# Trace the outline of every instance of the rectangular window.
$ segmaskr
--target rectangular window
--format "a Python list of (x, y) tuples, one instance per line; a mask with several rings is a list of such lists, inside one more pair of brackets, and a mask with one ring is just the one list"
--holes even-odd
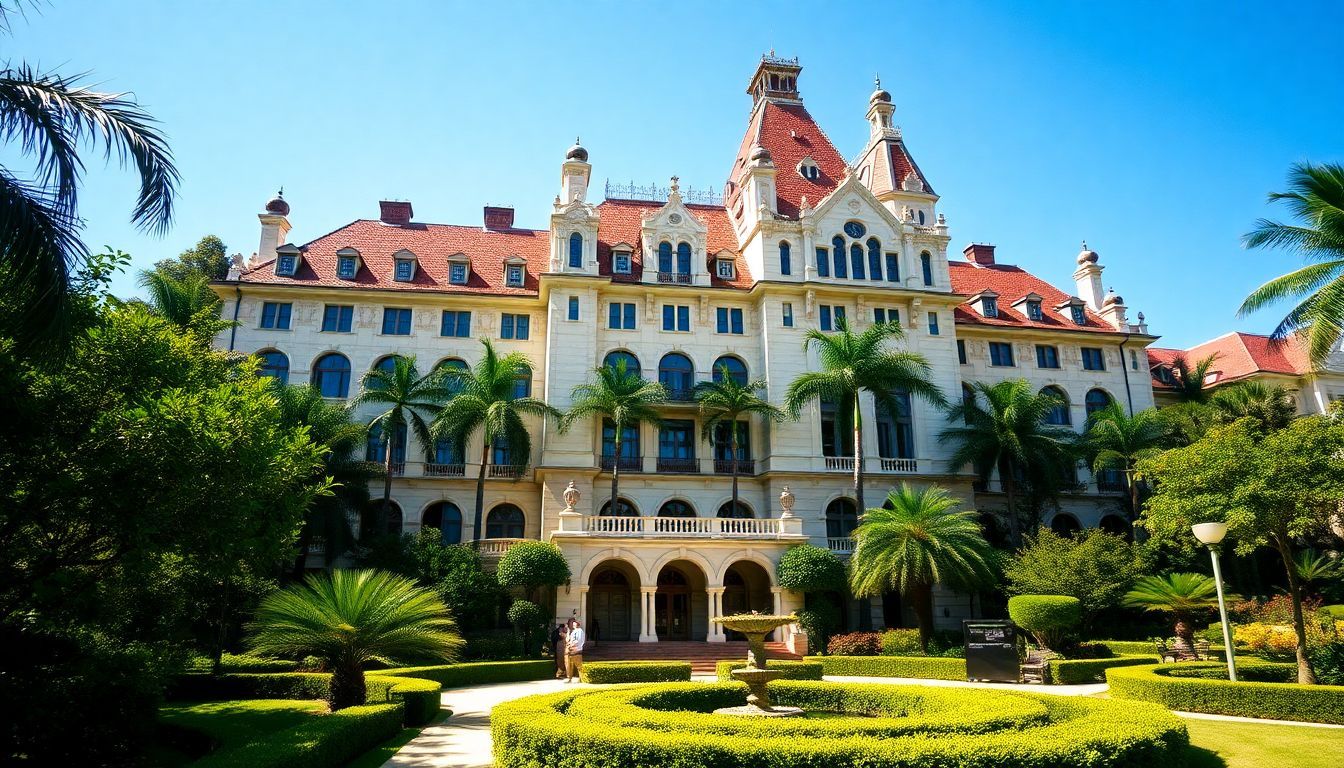
[(579, 320), (579, 298), (576, 296), (570, 296), (568, 299), (568, 311), (567, 316), (568, 320), (573, 321)]
[(265, 302), (262, 309), (261, 328), (288, 330), (290, 326), (292, 303)]
[(821, 331), (832, 331), (832, 318), (831, 307), (828, 305), (820, 305), (819, 310), (819, 325)]
[(939, 335), (939, 329), (938, 316), (936, 312), (928, 312), (928, 331), (930, 335)]
[(997, 298), (987, 296), (982, 298), (982, 310), (985, 317), (990, 318), (994, 318), (998, 317)]
[(1027, 314), (1029, 319), (1033, 321), (1041, 321), (1042, 319), (1041, 303), (1038, 301), (1027, 301)]
[(1137, 355), (1135, 350), (1130, 350), (1131, 364), (1131, 369), (1138, 371), (1138, 360)]
[(614, 260), (614, 271), (619, 274), (629, 274), (631, 271), (631, 257), (629, 253), (615, 253)]
[(921, 254), (921, 264), (923, 281), (925, 286), (933, 286), (932, 256), (926, 252)]
[(967, 364), (967, 354), (964, 340), (957, 340), (957, 350), (959, 363), (963, 365)]
[(467, 265), (462, 263), (455, 263), (450, 265), (449, 279), (451, 284), (464, 285), (467, 283), (467, 278), (468, 272)]
[(792, 303), (786, 302), (782, 304), (782, 325), (785, 327), (794, 327), (793, 310)]
[(819, 277), (829, 277), (829, 253), (827, 248), (821, 247), (817, 247), (816, 252), (817, 273)]
[(352, 330), (353, 306), (345, 305), (325, 305), (321, 330), (325, 332), (335, 332), (348, 333)]
[(733, 279), (734, 275), (734, 263), (726, 259), (718, 259), (716, 263), (717, 276), (722, 279), (729, 280)]
[(412, 310), (396, 308), (385, 308), (381, 332), (385, 335), (410, 335)]
[(297, 266), (297, 257), (292, 255), (282, 255), (277, 258), (275, 270), (277, 275), (291, 275), (295, 274)]
[(450, 337), (466, 338), (470, 336), (470, 329), (471, 311), (460, 311), (446, 310), (442, 312), (441, 325), (441, 336)]
[(525, 269), (520, 265), (509, 265), (507, 268), (507, 276), (506, 281), (508, 286), (513, 287), (521, 287), (524, 283)]
[(1071, 316), (1074, 323), (1078, 325), (1086, 325), (1086, 316), (1083, 306), (1079, 305), (1071, 305)]
[(634, 330), (636, 326), (636, 305), (632, 303), (622, 303), (614, 302), (609, 305), (609, 328), (620, 330)]
[(834, 276), (837, 278), (848, 278), (848, 269), (846, 259), (846, 255), (842, 247), (837, 247), (834, 252)]
[(1010, 367), (1014, 366), (1013, 351), (1011, 344), (1002, 342), (989, 342), (990, 361), (992, 366), (1001, 367)]
[(898, 325), (900, 324), (900, 310), (896, 308), (889, 308), (875, 307), (873, 311), (874, 317), (874, 323), (878, 324), (891, 323)]
[[(734, 456), (732, 448), (733, 436), (728, 423), (719, 423), (713, 431), (713, 452), (715, 461), (731, 461)], [(735, 425), (737, 446), (736, 457), (739, 461), (749, 461), (751, 457), (749, 424), (745, 421), (737, 421)]]
[(840, 305), (819, 305), (820, 319), (820, 329), (824, 331), (831, 331), (845, 319), (845, 308)]
[(694, 422), (682, 420), (667, 420), (662, 422), (659, 432), (659, 459), (666, 459), (693, 460), (695, 457)]
[(721, 307), (716, 309), (717, 333), (728, 333), (739, 335), (744, 334), (743, 317), (743, 313), (741, 308), (727, 308)]
[(1081, 348), (1083, 366), (1084, 370), (1089, 370), (1100, 371), (1105, 370), (1105, 365), (1103, 351), (1099, 348), (1092, 348), (1085, 347)]
[(505, 339), (528, 340), (529, 334), (530, 316), (525, 314), (511, 314), (505, 313), (501, 315), (500, 338)]
[(395, 281), (409, 281), (412, 279), (414, 263), (409, 260), (402, 259), (396, 261), (394, 277)]
[(1037, 367), (1044, 369), (1056, 369), (1060, 368), (1057, 347), (1046, 345), (1036, 345), (1036, 351)]
[(888, 282), (900, 282), (899, 258), (897, 253), (885, 253), (886, 269), (886, 278)]
[(663, 331), (689, 332), (689, 306), (683, 305), (663, 305)]
[(353, 279), (357, 271), (357, 263), (355, 257), (340, 257), (338, 264), (338, 277), (342, 279)]

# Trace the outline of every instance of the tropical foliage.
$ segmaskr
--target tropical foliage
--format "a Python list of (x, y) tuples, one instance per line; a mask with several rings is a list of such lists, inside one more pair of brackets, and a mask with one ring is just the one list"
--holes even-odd
[(624, 432), (628, 429), (637, 429), (641, 423), (660, 424), (661, 418), (657, 406), (668, 398), (667, 390), (661, 383), (646, 381), (637, 372), (628, 370), (626, 359), (619, 359), (614, 364), (597, 367), (594, 381), (577, 385), (571, 393), (571, 403), (562, 426), (566, 428), (580, 420), (600, 417), (611, 422), (613, 433), (613, 450), (610, 458), (612, 475), (610, 501), (611, 514), (617, 514), (620, 470)]
[(1175, 636), (1188, 648), (1193, 646), (1193, 621), (1196, 616), (1218, 608), (1216, 584), (1212, 578), (1196, 573), (1175, 573), (1164, 575), (1152, 575), (1140, 577), (1122, 600), (1127, 607), (1171, 613), (1175, 622)]
[(1250, 418), (1262, 431), (1267, 432), (1283, 428), (1296, 417), (1296, 404), (1292, 394), (1282, 386), (1255, 381), (1246, 381), (1232, 384), (1217, 390), (1209, 400), (1214, 422), (1227, 424), (1242, 418)]
[(209, 338), (220, 330), (229, 327), (229, 323), (220, 319), (218, 312), (221, 301), (210, 287), (208, 278), (199, 274), (187, 273), (179, 277), (160, 270), (142, 271), (138, 282), (146, 294), (148, 304), (154, 312), (182, 328), (194, 327), (200, 330), (202, 336)]
[(784, 419), (786, 413), (758, 395), (767, 388), (767, 381), (738, 382), (724, 365), (712, 381), (699, 383), (693, 391), (702, 418), (701, 431), (706, 440), (713, 441), (721, 430), (727, 432), (732, 483), (730, 504), (733, 518), (738, 516), (739, 485), (738, 481), (740, 442), (745, 436), (739, 433), (744, 429), (749, 429), (749, 423), (743, 423), (744, 417), (758, 416), (766, 421), (777, 422)]
[(1203, 403), (1207, 401), (1209, 392), (1206, 386), (1207, 377), (1217, 358), (1216, 354), (1199, 359), (1191, 363), (1183, 354), (1175, 356), (1171, 365), (1177, 397), (1183, 402)]
[(1137, 519), (1140, 509), (1140, 495), (1141, 485), (1137, 470), (1139, 460), (1155, 455), (1171, 443), (1172, 429), (1170, 423), (1155, 409), (1148, 409), (1130, 416), (1119, 403), (1112, 402), (1089, 418), (1082, 446), (1090, 461), (1094, 473), (1116, 471), (1123, 475), (1130, 499), (1131, 521)]

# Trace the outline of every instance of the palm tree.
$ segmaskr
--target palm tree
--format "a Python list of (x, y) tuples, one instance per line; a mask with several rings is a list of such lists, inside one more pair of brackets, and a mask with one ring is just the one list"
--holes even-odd
[(1242, 237), (1247, 248), (1282, 248), (1299, 253), (1309, 265), (1267, 282), (1245, 299), (1237, 314), (1244, 316), (1269, 305), (1291, 300), (1299, 302), (1278, 325), (1273, 336), (1282, 339), (1303, 331), (1312, 365), (1320, 366), (1336, 346), (1344, 329), (1344, 165), (1333, 163), (1319, 165), (1301, 163), (1291, 166), (1288, 179), (1289, 191), (1269, 194), (1269, 202), (1285, 202), (1298, 223), (1286, 224), (1267, 219), (1258, 220), (1253, 231)]
[(248, 647), (259, 654), (289, 657), (317, 656), (331, 672), (330, 697), (332, 711), (363, 704), (366, 695), (363, 665), (370, 662), (391, 664), (431, 659), (451, 661), (463, 642), (447, 609), (432, 589), (420, 587), (411, 579), (382, 570), (337, 570), (309, 575), (304, 584), (296, 584), (272, 593), (262, 600), (249, 627)]
[(177, 276), (163, 269), (141, 271), (138, 281), (139, 286), (146, 291), (148, 305), (157, 314), (182, 329), (195, 328), (201, 331), (204, 336), (211, 337), (220, 330), (230, 327), (231, 323), (220, 318), (217, 313), (221, 301), (211, 288), (209, 278), (200, 273), (190, 272)]
[(1140, 492), (1136, 466), (1140, 460), (1156, 454), (1170, 443), (1172, 426), (1156, 409), (1148, 409), (1129, 417), (1119, 403), (1113, 402), (1089, 417), (1086, 432), (1083, 438), (1083, 449), (1090, 458), (1093, 473), (1111, 470), (1123, 472), (1129, 493), (1131, 522), (1137, 519), (1140, 511)]
[(429, 426), (424, 415), (437, 413), (451, 394), (440, 371), (421, 376), (414, 357), (393, 356), (390, 366), (378, 366), (364, 375), (359, 393), (348, 405), (351, 412), (367, 404), (387, 408), (370, 421), (370, 429), (379, 431), (383, 442), (384, 460), (384, 488), (381, 513), (385, 521), (390, 505), (394, 448), (399, 431), (408, 428), (425, 446), (432, 445)]
[[(84, 167), (78, 148), (87, 144), (135, 168), (140, 184), (130, 220), (140, 228), (158, 235), (170, 226), (179, 177), (166, 142), (153, 120), (128, 94), (99, 92), (86, 86), (82, 75), (64, 76), (19, 63), (0, 68), (0, 123), (14, 153), (32, 160), (33, 167), (19, 172), (0, 166), (0, 294), (13, 298), (13, 309), (0, 314), (0, 333), (13, 338), (23, 351), (61, 350), (70, 331), (71, 270), (90, 256), (79, 235), (82, 224), (76, 201)], [(11, 15), (20, 10), (18, 2), (0, 2), (0, 26), (8, 31)]]
[(941, 582), (955, 589), (972, 590), (991, 584), (995, 579), (995, 549), (985, 540), (974, 511), (960, 511), (961, 502), (938, 485), (915, 489), (904, 482), (887, 495), (887, 508), (867, 509), (854, 533), (856, 546), (850, 562), (850, 585), (855, 597), (877, 596), (894, 589), (913, 604), (919, 628), (921, 648), (926, 651), (933, 628), (932, 586)]
[(1313, 550), (1308, 549), (1299, 552), (1294, 560), (1293, 566), (1299, 583), (1304, 594), (1312, 584), (1319, 584), (1323, 582), (1329, 582), (1344, 576), (1344, 560), (1332, 558), (1324, 554), (1319, 554)]
[(773, 422), (781, 421), (785, 416), (784, 412), (757, 394), (768, 386), (766, 381), (739, 382), (731, 375), (728, 367), (723, 365), (714, 381), (700, 383), (693, 389), (702, 419), (702, 434), (706, 440), (713, 442), (715, 433), (723, 426), (729, 432), (730, 465), (732, 480), (731, 512), (733, 517), (737, 517), (739, 492), (738, 480), (739, 428), (739, 419), (756, 415)]
[(1177, 397), (1182, 402), (1202, 403), (1207, 401), (1209, 393), (1205, 386), (1206, 379), (1218, 356), (1216, 353), (1196, 361), (1192, 366), (1184, 354), (1179, 354), (1174, 357), (1171, 364), (1174, 375), (1174, 383), (1177, 389)]
[[(1122, 600), (1124, 606), (1173, 614), (1175, 622), (1174, 631), (1177, 638), (1177, 647), (1193, 648), (1193, 619), (1195, 615), (1218, 607), (1216, 584), (1212, 578), (1198, 573), (1174, 573), (1165, 575), (1153, 575), (1140, 577)], [(1232, 602), (1241, 598), (1234, 595), (1227, 595), (1225, 599)]]
[(948, 464), (954, 467), (972, 466), (982, 482), (986, 482), (997, 468), (1006, 495), (1010, 539), (1014, 548), (1021, 543), (1021, 518), (1016, 506), (1019, 476), (1038, 490), (1055, 488), (1072, 466), (1079, 436), (1067, 427), (1047, 424), (1047, 415), (1064, 404), (1061, 398), (1048, 392), (1037, 392), (1023, 379), (991, 383), (975, 382), (969, 391), (976, 397), (968, 397), (949, 409), (947, 419), (957, 425), (943, 429), (938, 441), (956, 446)]
[(613, 515), (618, 511), (618, 490), (623, 430), (645, 423), (658, 424), (662, 422), (656, 406), (668, 399), (667, 389), (661, 383), (644, 380), (639, 373), (627, 370), (627, 360), (618, 358), (613, 365), (604, 365), (595, 369), (596, 379), (592, 382), (578, 385), (572, 390), (570, 407), (565, 418), (565, 429), (580, 419), (598, 416), (611, 421), (614, 428), (610, 509)]
[(1215, 420), (1221, 423), (1230, 423), (1242, 418), (1251, 418), (1257, 422), (1263, 431), (1268, 432), (1284, 428), (1296, 417), (1296, 405), (1292, 394), (1281, 385), (1270, 385), (1256, 381), (1243, 381), (1218, 389), (1210, 399)]
[(432, 437), (464, 440), (479, 430), (484, 438), (476, 491), (473, 531), (473, 540), (481, 540), (485, 482), (492, 449), (497, 443), (508, 452), (513, 467), (521, 471), (529, 464), (531, 452), (531, 435), (523, 418), (528, 416), (562, 418), (561, 413), (543, 401), (519, 392), (518, 383), (531, 375), (531, 362), (524, 354), (514, 352), (501, 356), (490, 341), (483, 338), (484, 355), (474, 368), (442, 368), (441, 375), (452, 396), (431, 425)]
[(946, 402), (940, 389), (929, 380), (932, 370), (926, 358), (917, 353), (889, 350), (887, 341), (900, 341), (904, 335), (899, 323), (877, 323), (860, 333), (855, 334), (845, 320), (838, 321), (836, 333), (827, 333), (815, 328), (807, 330), (804, 341), (804, 353), (814, 349), (823, 370), (802, 373), (789, 384), (785, 397), (785, 409), (792, 418), (799, 419), (803, 407), (816, 400), (829, 401), (852, 409), (854, 474), (853, 480), (856, 503), (859, 509), (864, 509), (861, 392), (871, 393), (877, 405), (894, 414), (900, 409), (894, 393), (904, 391), (940, 406)]

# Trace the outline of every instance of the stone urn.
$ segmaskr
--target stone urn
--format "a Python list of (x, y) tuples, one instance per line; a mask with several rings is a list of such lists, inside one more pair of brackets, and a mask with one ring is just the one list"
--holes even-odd
[(746, 637), (749, 644), (747, 668), (733, 670), (730, 675), (748, 685), (749, 693), (746, 706), (715, 709), (715, 714), (764, 717), (794, 717), (803, 715), (803, 710), (796, 707), (774, 707), (770, 700), (766, 684), (782, 675), (780, 671), (767, 669), (764, 639), (772, 630), (797, 622), (796, 615), (771, 615), (752, 613), (714, 618), (713, 621), (726, 629), (741, 633)]

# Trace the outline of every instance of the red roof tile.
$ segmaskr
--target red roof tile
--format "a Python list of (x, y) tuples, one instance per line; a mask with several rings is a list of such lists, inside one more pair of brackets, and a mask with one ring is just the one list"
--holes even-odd
[[(644, 216), (651, 215), (663, 207), (663, 203), (642, 201), (607, 200), (597, 206), (599, 218), (598, 249), (599, 272), (616, 280), (639, 281), (642, 277), (644, 258), (642, 251), (641, 227)], [(707, 224), (708, 230), (706, 243), (707, 261), (723, 250), (731, 251), (735, 257), (735, 278), (731, 281), (721, 280), (710, 270), (711, 286), (744, 289), (750, 288), (753, 282), (750, 272), (737, 250), (736, 236), (724, 208), (719, 206), (686, 204), (688, 210)], [(622, 242), (633, 246), (631, 274), (627, 276), (613, 274), (611, 260), (611, 246)]]
[(1216, 355), (1210, 374), (1209, 384), (1222, 384), (1241, 379), (1256, 373), (1272, 373), (1298, 375), (1310, 372), (1311, 368), (1304, 342), (1299, 337), (1291, 337), (1280, 342), (1268, 336), (1238, 332), (1233, 332), (1185, 350), (1149, 349), (1150, 366), (1154, 371), (1161, 365), (1171, 366), (1177, 356), (1183, 356), (1191, 366), (1212, 355)]
[[(777, 171), (776, 182), (777, 212), (787, 218), (797, 218), (802, 197), (806, 195), (813, 206), (838, 186), (844, 175), (847, 163), (802, 104), (785, 104), (766, 100), (752, 113), (752, 117), (729, 176), (729, 189), (724, 203), (730, 211), (737, 204), (740, 191), (736, 186), (736, 181), (749, 156), (754, 145), (759, 144), (769, 151)], [(797, 171), (798, 162), (810, 155), (820, 171), (820, 177), (815, 181), (804, 178)]]
[[(1069, 300), (1070, 296), (1043, 280), (1013, 265), (1003, 264), (979, 266), (965, 262), (954, 261), (949, 263), (954, 293), (973, 296), (987, 289), (997, 293), (998, 318), (986, 318), (965, 304), (956, 308), (954, 316), (957, 323), (993, 326), (1110, 333), (1118, 333), (1115, 328), (1104, 321), (1089, 308), (1085, 309), (1087, 324), (1080, 326), (1055, 311), (1055, 307)], [(1023, 310), (1012, 306), (1030, 292), (1042, 296), (1042, 320), (1034, 321), (1027, 318)]]

